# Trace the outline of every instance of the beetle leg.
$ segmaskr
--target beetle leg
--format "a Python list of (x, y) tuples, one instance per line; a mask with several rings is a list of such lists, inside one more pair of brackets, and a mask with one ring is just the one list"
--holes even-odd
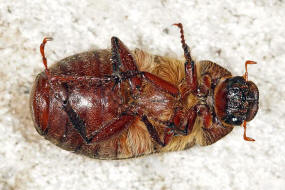
[(45, 37), (43, 40), (43, 41), (40, 46), (40, 51), (42, 56), (42, 60), (45, 67), (45, 72), (48, 77), (49, 77), (50, 74), (49, 71), (47, 64), (47, 60), (45, 56), (45, 50), (44, 52), (45, 44), (48, 42), (46, 41), (51, 41), (54, 39), (51, 37)]
[(112, 62), (114, 65), (114, 67), (118, 67), (115, 69), (118, 69), (123, 65), (122, 71), (138, 71), (138, 69), (135, 60), (132, 55), (128, 49), (119, 38), (115, 37), (113, 37), (111, 38), (112, 50)]
[(87, 144), (94, 143), (105, 140), (109, 139), (111, 136), (118, 133), (127, 127), (131, 124), (135, 117), (136, 116), (121, 114), (118, 118), (106, 125), (93, 132), (91, 136), (87, 138), (86, 129), (86, 125), (85, 123), (73, 109), (70, 104), (69, 101), (65, 101), (63, 105), (63, 107), (69, 118), (74, 128), (78, 131), (80, 135)]
[(176, 96), (180, 93), (179, 92), (178, 88), (173, 85), (170, 83), (164, 80), (159, 77), (157, 77), (157, 76), (147, 72), (144, 72), (142, 73), (144, 77), (157, 87), (162, 90), (167, 92), (175, 96)]
[(197, 111), (198, 115), (202, 118), (203, 123), (203, 127), (207, 129), (211, 128), (212, 124), (212, 116), (210, 111), (207, 105), (203, 105), (199, 104), (201, 105), (197, 105)]
[(172, 130), (173, 134), (173, 135), (178, 136), (187, 136), (189, 134), (188, 130), (187, 125), (182, 129), (174, 125), (174, 123), (168, 123), (166, 126), (170, 129)]
[[(181, 125), (181, 121), (183, 121), (183, 118), (180, 118), (185, 116), (183, 114), (179, 114), (179, 112), (174, 116), (172, 126), (167, 126), (170, 128), (176, 133), (179, 135), (186, 136), (192, 132), (197, 116), (197, 110), (196, 106), (194, 106), (188, 111), (187, 122), (185, 125)], [(182, 127), (184, 128), (181, 128)]]
[(123, 75), (127, 75), (131, 77), (128, 77), (133, 90), (134, 89), (140, 87), (142, 82), (138, 75), (139, 73), (136, 62), (131, 53), (128, 49), (119, 38), (115, 37), (111, 37), (112, 52), (112, 56), (111, 60), (113, 65), (113, 75), (117, 76), (119, 79), (117, 83), (121, 83), (122, 78), (127, 78)]
[(147, 116), (143, 115), (141, 119), (142, 119), (142, 120), (146, 126), (149, 133), (152, 139), (157, 143), (162, 146), (165, 146), (166, 145), (165, 142), (163, 142), (161, 141), (158, 133), (155, 128), (148, 119)]
[(197, 91), (197, 95), (200, 96), (207, 96), (211, 87), (211, 79), (210, 75), (206, 74), (201, 77), (201, 81)]
[(246, 133), (246, 121), (243, 122), (244, 131), (244, 135), (243, 136), (244, 140), (249, 141), (256, 141), (252, 138), (247, 136)]
[(201, 117), (203, 124), (202, 128), (201, 138), (197, 143), (201, 145), (209, 145), (217, 141), (230, 132), (233, 128), (233, 126), (225, 126), (221, 123), (217, 117), (213, 116), (212, 115), (207, 105), (197, 105), (197, 114)]
[(180, 123), (183, 122), (183, 119), (184, 115), (179, 112), (174, 116), (173, 121), (174, 122), (170, 122), (166, 123), (166, 126), (171, 129), (172, 129), (174, 133), (179, 135), (186, 136), (192, 132), (197, 116), (198, 116), (202, 117), (203, 123), (203, 127), (209, 129), (207, 128), (211, 128), (212, 122), (212, 116), (210, 112), (208, 107), (205, 105), (198, 104), (186, 112), (188, 112), (187, 119), (187, 123), (184, 125)]
[(174, 135), (174, 131), (173, 130), (169, 128), (165, 128), (164, 137), (164, 144), (167, 145), (170, 141), (171, 139)]
[(188, 121), (183, 130), (178, 127), (176, 127), (174, 123), (165, 123), (166, 127), (164, 133), (164, 138), (163, 143), (161, 140), (157, 131), (145, 115), (142, 116), (142, 120), (146, 126), (149, 133), (152, 139), (157, 143), (162, 146), (166, 146), (169, 142), (171, 140), (172, 136), (176, 135), (176, 134), (185, 136), (189, 134), (192, 130), (197, 116), (196, 111), (192, 110), (188, 116)]
[(257, 62), (248, 60), (245, 62), (245, 72), (243, 76), (243, 77), (247, 82), (248, 80), (248, 76), (247, 65), (250, 64), (257, 64)]
[[(182, 47), (184, 51), (184, 56), (186, 60), (185, 65), (185, 78), (187, 87), (187, 91), (185, 93), (186, 96), (189, 92), (196, 92), (197, 88), (197, 76), (195, 63), (191, 56), (190, 49), (188, 45), (186, 43), (184, 37), (183, 25), (180, 23), (174, 24), (174, 25), (180, 28), (181, 38)], [(184, 97), (184, 94), (183, 95)]]
[(191, 109), (188, 113), (189, 113), (187, 120), (188, 118), (187, 127), (187, 133), (188, 131), (187, 135), (192, 132), (197, 116), (196, 106), (195, 106), (192, 108)]
[[(142, 74), (142, 75), (150, 81), (159, 88), (168, 92), (174, 95), (178, 95), (179, 91), (175, 86), (164, 80), (150, 73), (146, 72), (141, 73), (138, 70), (136, 62), (132, 55), (128, 49), (119, 38), (115, 37), (111, 37), (112, 49), (112, 59), (114, 75), (119, 76), (120, 79), (125, 78), (124, 75), (129, 75), (134, 77), (129, 77), (130, 83), (132, 87), (132, 89), (136, 88), (140, 86), (142, 82), (140, 77), (138, 75)], [(121, 69), (122, 73), (119, 72), (119, 69)], [(131, 74), (127, 74), (128, 71)], [(114, 84), (117, 85), (118, 83)]]
[(87, 144), (91, 141), (86, 137), (86, 128), (85, 123), (78, 115), (73, 109), (70, 104), (68, 100), (67, 100), (65, 101), (64, 102), (63, 107), (69, 118), (74, 128), (78, 131), (80, 135), (84, 140)]

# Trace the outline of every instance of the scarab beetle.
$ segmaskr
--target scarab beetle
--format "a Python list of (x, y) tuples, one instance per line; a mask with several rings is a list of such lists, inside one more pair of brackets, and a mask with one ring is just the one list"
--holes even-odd
[(259, 93), (256, 85), (248, 79), (247, 64), (256, 64), (252, 61), (246, 61), (245, 66), (246, 70), (244, 76), (232, 76), (230, 72), (217, 64), (210, 61), (194, 61), (191, 56), (190, 49), (185, 42), (182, 23), (173, 24), (180, 28), (182, 46), (184, 53), (185, 61), (151, 54), (138, 49), (131, 51), (116, 37), (111, 37), (111, 50), (107, 49), (84, 52), (65, 58), (48, 68), (44, 50), (45, 44), (52, 38), (44, 38), (40, 48), (45, 70), (37, 76), (32, 90), (30, 103), (32, 115), (37, 132), (61, 148), (92, 157), (102, 159), (119, 159), (135, 157), (157, 152), (163, 152), (187, 149), (195, 144), (204, 145), (209, 145), (217, 141), (232, 131), (234, 125), (244, 125), (244, 139), (250, 141), (254, 140), (246, 136), (246, 123), (254, 118), (258, 110)]

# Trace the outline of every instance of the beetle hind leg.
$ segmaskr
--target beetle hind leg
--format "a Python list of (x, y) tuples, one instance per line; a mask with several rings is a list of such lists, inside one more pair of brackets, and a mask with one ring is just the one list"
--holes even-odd
[(87, 138), (86, 133), (86, 129), (85, 122), (82, 120), (80, 118), (77, 113), (73, 110), (69, 102), (67, 101), (64, 102), (63, 107), (69, 118), (69, 119), (74, 127), (79, 133), (80, 135), (87, 144), (89, 144), (91, 142), (90, 139)]
[(110, 139), (113, 135), (120, 133), (120, 132), (131, 124), (135, 118), (135, 116), (124, 114), (122, 114), (117, 118), (112, 121), (106, 125), (100, 127), (90, 135), (88, 137), (86, 127), (87, 127), (85, 123), (75, 111), (70, 104), (69, 101), (65, 101), (65, 103), (63, 106), (63, 108), (67, 114), (69, 119), (72, 124), (72, 125), (78, 132), (85, 142), (87, 144), (89, 144), (99, 142)]
[(45, 37), (42, 42), (40, 46), (40, 52), (42, 56), (42, 60), (45, 67), (45, 72), (48, 77), (49, 75), (49, 70), (47, 64), (47, 60), (45, 54), (45, 50), (44, 52), (45, 44), (48, 42), (46, 41), (51, 41), (54, 39), (51, 37)]
[(139, 71), (135, 60), (131, 53), (128, 49), (119, 38), (115, 37), (111, 37), (111, 43), (112, 49), (111, 47), (112, 55), (111, 60), (113, 67), (113, 75), (115, 79), (115, 87), (117, 84), (118, 86), (121, 81), (128, 79), (133, 89), (140, 87), (142, 82), (140, 77), (140, 73)]

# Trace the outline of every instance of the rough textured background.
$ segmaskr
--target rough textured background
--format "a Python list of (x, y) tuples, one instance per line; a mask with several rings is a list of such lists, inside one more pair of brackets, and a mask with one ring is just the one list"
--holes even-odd
[[(284, 132), (285, 116), (284, 80), (285, 62), (285, 4), (284, 0), (242, 0), (238, 1), (222, 0), (217, 3), (211, 0), (199, 1), (166, 0), (154, 1), (150, 0), (140, 1), (123, 0), (111, 1), (102, 0), (74, 1), (63, 0), (57, 1), (0, 0), (0, 153), (0, 190), (69, 189), (153, 189), (157, 190), (180, 189), (280, 189), (285, 186), (285, 136)], [(237, 75), (244, 74), (244, 60), (249, 59), (257, 61), (258, 65), (249, 67), (249, 78), (259, 86), (260, 94), (260, 109), (256, 118), (249, 124), (248, 135), (257, 139), (254, 143), (242, 141), (243, 129), (237, 126), (232, 133), (212, 146), (206, 147), (195, 147), (186, 151), (160, 154), (122, 161), (101, 161), (91, 159), (61, 150), (38, 135), (34, 129), (28, 106), (29, 94), (35, 75), (43, 69), (39, 50), (39, 46), (44, 36), (52, 36), (55, 40), (49, 43), (46, 50), (49, 63), (79, 52), (96, 48), (110, 48), (110, 37), (116, 34), (131, 49), (137, 47), (158, 54), (179, 57), (183, 54), (180, 43), (178, 30), (170, 25), (179, 21), (184, 24), (186, 40), (192, 49), (192, 54), (198, 59), (209, 59), (219, 63)]]

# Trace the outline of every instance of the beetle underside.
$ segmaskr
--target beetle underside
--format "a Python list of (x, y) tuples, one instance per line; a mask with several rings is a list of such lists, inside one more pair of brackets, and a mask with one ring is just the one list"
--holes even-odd
[[(233, 127), (226, 117), (230, 117), (228, 112), (236, 108), (227, 107), (235, 103), (241, 96), (229, 86), (227, 92), (222, 91), (221, 84), (223, 80), (227, 80), (232, 77), (230, 72), (216, 64), (209, 61), (194, 62), (191, 57), (189, 48), (185, 42), (181, 23), (176, 25), (181, 29), (181, 40), (185, 58), (185, 63), (175, 59), (148, 54), (140, 50), (130, 52), (124, 44), (116, 37), (111, 38), (112, 50), (100, 50), (81, 53), (64, 59), (48, 69), (44, 51), (45, 43), (51, 38), (45, 38), (41, 46), (41, 52), (43, 56), (43, 62), (46, 68), (44, 72), (38, 75), (31, 96), (31, 109), (36, 128), (39, 133), (52, 142), (65, 149), (100, 159), (117, 159), (135, 157), (156, 152), (162, 152), (187, 149), (195, 144), (206, 145), (212, 144), (230, 132)], [(257, 88), (251, 81), (249, 89), (252, 95), (248, 95), (246, 100), (241, 100), (246, 107), (242, 113), (240, 121), (251, 120), (257, 112), (258, 94)], [(227, 103), (220, 101), (218, 97), (226, 96), (225, 92), (229, 98)], [(233, 91), (235, 96), (229, 96)], [(246, 103), (251, 100), (250, 106)], [(237, 90), (242, 89), (237, 85)]]

